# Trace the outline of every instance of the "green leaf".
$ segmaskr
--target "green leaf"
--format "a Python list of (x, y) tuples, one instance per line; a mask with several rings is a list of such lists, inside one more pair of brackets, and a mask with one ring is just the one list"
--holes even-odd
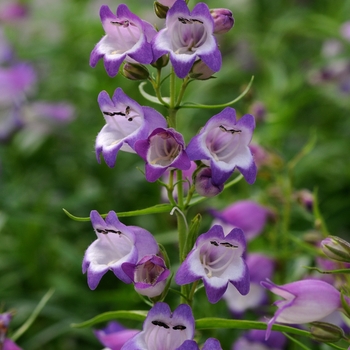
[(181, 108), (196, 108), (205, 109), (218, 108), (222, 108), (230, 106), (242, 99), (247, 93), (249, 91), (254, 79), (254, 76), (252, 76), (250, 81), (248, 85), (244, 91), (236, 98), (226, 103), (215, 105), (206, 105), (189, 102), (186, 102), (179, 107)]
[[(157, 205), (143, 209), (135, 210), (134, 211), (122, 212), (117, 213), (118, 218), (119, 217), (129, 217), (141, 215), (155, 214), (160, 213), (170, 212), (172, 209), (172, 205), (168, 204), (157, 204)], [(73, 215), (63, 208), (63, 210), (67, 216), (76, 221), (90, 221), (90, 217), (78, 217)], [(109, 214), (101, 214), (101, 217), (105, 217)]]
[(310, 270), (314, 270), (322, 274), (350, 274), (350, 269), (344, 269), (326, 270), (322, 270), (316, 267), (311, 267), (305, 266), (303, 267)]
[(12, 340), (15, 341), (29, 328), (38, 316), (46, 304), (53, 294), (54, 293), (54, 289), (50, 289), (43, 297), (32, 313), (22, 326), (18, 329), (17, 330), (11, 337)]
[[(263, 322), (252, 321), (242, 320), (236, 320), (217, 318), (204, 318), (196, 320), (196, 330), (209, 329), (242, 329), (240, 330), (257, 329), (262, 330), (267, 329), (267, 324)], [(288, 326), (276, 324), (272, 326), (272, 330), (277, 331), (290, 333), (308, 337), (311, 337), (311, 333), (307, 331), (302, 330)]]
[(139, 310), (135, 310), (131, 311), (112, 311), (104, 313), (101, 314), (91, 319), (81, 323), (75, 324), (70, 325), (75, 328), (82, 328), (92, 326), (98, 323), (99, 323), (115, 319), (125, 319), (139, 321), (144, 321), (148, 312), (149, 311)]

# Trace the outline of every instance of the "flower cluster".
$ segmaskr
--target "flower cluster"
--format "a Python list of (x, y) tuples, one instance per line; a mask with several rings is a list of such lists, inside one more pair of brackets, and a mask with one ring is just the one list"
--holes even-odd
[[(306, 279), (279, 286), (270, 282), (276, 265), (272, 257), (256, 252), (247, 254), (247, 243), (259, 238), (269, 219), (276, 218), (273, 210), (252, 200), (238, 200), (221, 211), (209, 209), (214, 220), (207, 232), (201, 233), (199, 214), (189, 224), (188, 209), (205, 198), (216, 196), (243, 178), (250, 186), (256, 181), (259, 146), (251, 144), (255, 127), (255, 117), (250, 114), (238, 114), (228, 103), (205, 122), (199, 132), (187, 142), (176, 124), (177, 112), (188, 107), (182, 100), (189, 83), (195, 80), (206, 80), (221, 69), (222, 59), (216, 36), (228, 32), (234, 23), (231, 11), (222, 8), (210, 9), (203, 3), (198, 3), (191, 11), (185, 0), (162, 0), (154, 4), (156, 14), (161, 18), (165, 18), (164, 27), (159, 30), (130, 11), (127, 5), (121, 3), (114, 14), (105, 4), (100, 8), (100, 17), (105, 34), (91, 52), (90, 65), (94, 68), (102, 59), (108, 76), (113, 77), (120, 72), (129, 80), (146, 80), (140, 84), (139, 89), (144, 98), (168, 109), (165, 116), (153, 108), (141, 105), (117, 87), (111, 97), (105, 90), (98, 95), (98, 104), (106, 123), (96, 137), (95, 150), (98, 162), (103, 158), (108, 167), (114, 168), (119, 151), (134, 153), (145, 163), (144, 177), (149, 182), (155, 182), (161, 186), (167, 203), (137, 211), (143, 215), (168, 211), (177, 216), (179, 262), (171, 265), (166, 249), (157, 243), (156, 237), (144, 228), (124, 225), (113, 210), (104, 216), (93, 210), (89, 216), (97, 238), (87, 249), (83, 261), (83, 273), (87, 273), (88, 286), (95, 290), (106, 271), (111, 270), (118, 279), (127, 284), (133, 284), (135, 290), (152, 307), (145, 318), (142, 331), (126, 329), (114, 322), (95, 333), (102, 344), (114, 350), (200, 350), (195, 338), (195, 321), (192, 310), (195, 295), (203, 286), (209, 303), (214, 304), (224, 298), (231, 313), (240, 317), (248, 309), (256, 309), (268, 302), (266, 289), (283, 298), (275, 303), (278, 309), (266, 326), (267, 331), (262, 338), (261, 332), (253, 330), (236, 342), (233, 349), (270, 346), (277, 349), (285, 343), (284, 336), (266, 344), (275, 323), (300, 324), (323, 320), (341, 307), (339, 290), (322, 280)], [(164, 300), (175, 283), (181, 298), (179, 305), (173, 312)], [(332, 240), (323, 242), (323, 247), (333, 254), (348, 254), (347, 245), (335, 248)], [(204, 350), (221, 350), (220, 341), (210, 338), (200, 348)], [(170, 84), (168, 91), (170, 96), (164, 96), (162, 86), (169, 76)], [(143, 87), (149, 82), (155, 94), (151, 96)], [(241, 174), (229, 182), (236, 170)], [(198, 105), (198, 108), (218, 108), (211, 106)], [(306, 207), (310, 211), (314, 205), (309, 203)], [(130, 216), (138, 214), (129, 211)]]

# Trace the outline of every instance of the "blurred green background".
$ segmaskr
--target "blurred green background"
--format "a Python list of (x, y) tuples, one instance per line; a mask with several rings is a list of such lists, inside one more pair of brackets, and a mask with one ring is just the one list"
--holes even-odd
[[(135, 294), (131, 285), (125, 286), (110, 273), (106, 274), (95, 291), (90, 291), (80, 269), (84, 251), (95, 238), (90, 222), (74, 222), (63, 213), (62, 207), (77, 216), (87, 217), (93, 208), (101, 213), (135, 210), (156, 204), (161, 200), (158, 186), (146, 182), (137, 167), (143, 169), (143, 162), (135, 155), (120, 152), (114, 169), (107, 168), (103, 160), (98, 165), (94, 152), (94, 138), (105, 123), (96, 101), (98, 93), (104, 89), (111, 95), (118, 86), (141, 104), (150, 104), (140, 96), (137, 82), (127, 80), (119, 75), (113, 79), (108, 77), (101, 61), (94, 70), (88, 65), (90, 52), (103, 34), (98, 12), (101, 5), (107, 3), (114, 12), (119, 3), (114, 1), (52, 0), (36, 0), (26, 2), (29, 9), (28, 17), (20, 21), (2, 24), (8, 40), (14, 47), (19, 58), (33, 65), (39, 77), (35, 92), (28, 96), (28, 100), (67, 101), (75, 106), (75, 119), (69, 124), (55, 128), (44, 139), (28, 141), (28, 131), (24, 128), (7, 143), (0, 145), (0, 303), (4, 311), (12, 309), (17, 311), (10, 328), (14, 330), (23, 323), (49, 288), (55, 288), (54, 295), (30, 329), (17, 342), (23, 349), (97, 349), (102, 348), (89, 329), (72, 329), (69, 324), (81, 322), (105, 311), (129, 308), (142, 309), (147, 308)], [(336, 60), (321, 53), (326, 40), (337, 39), (344, 47), (336, 58), (349, 60), (350, 43), (340, 35), (341, 24), (350, 19), (350, 2), (345, 0), (329, 1), (297, 0), (293, 1), (243, 0), (211, 1), (208, 7), (226, 7), (232, 10), (236, 24), (230, 32), (218, 38), (223, 57), (223, 67), (213, 80), (191, 83), (184, 100), (208, 104), (227, 102), (240, 94), (254, 74), (253, 88), (235, 107), (239, 116), (250, 112), (254, 103), (260, 101), (266, 108), (264, 120), (257, 123), (254, 141), (274, 154), (276, 165), (260, 175), (255, 185), (240, 184), (221, 197), (210, 200), (205, 204), (222, 208), (240, 198), (253, 198), (273, 207), (276, 196), (283, 195), (285, 165), (316, 135), (315, 148), (299, 162), (293, 172), (294, 188), (318, 189), (320, 209), (332, 234), (348, 237), (350, 229), (349, 201), (350, 189), (349, 143), (350, 133), (350, 92), (341, 91), (337, 78), (326, 82), (318, 82), (319, 71)], [(167, 215), (152, 216), (123, 219), (123, 223), (142, 226), (173, 246), (175, 238), (169, 238), (165, 226), (172, 232), (175, 228), (173, 218)], [(179, 111), (179, 129), (184, 132), (187, 141), (217, 110), (204, 111), (189, 109)], [(127, 0), (130, 9), (144, 19), (161, 27), (163, 23), (153, 15), (153, 1)], [(294, 230), (313, 228), (309, 218), (298, 214), (292, 217)], [(217, 306), (209, 305), (207, 311), (219, 314), (226, 312), (222, 300)], [(211, 219), (203, 217), (203, 233)], [(205, 215), (204, 206), (198, 209)]]

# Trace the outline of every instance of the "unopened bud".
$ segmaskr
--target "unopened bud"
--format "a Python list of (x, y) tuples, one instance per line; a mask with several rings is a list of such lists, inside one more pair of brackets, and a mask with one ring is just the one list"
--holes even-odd
[(156, 16), (162, 19), (166, 18), (167, 13), (169, 9), (169, 7), (157, 1), (155, 1), (154, 4), (154, 9)]
[(202, 60), (197, 60), (193, 65), (189, 75), (191, 77), (189, 78), (200, 80), (206, 80), (212, 78), (212, 76), (215, 72), (208, 67)]
[(321, 242), (321, 246), (322, 250), (327, 257), (333, 260), (343, 262), (350, 262), (350, 243), (336, 236), (329, 236)]
[(234, 23), (234, 19), (231, 11), (227, 9), (222, 8), (219, 8), (215, 9), (211, 9), (210, 12), (212, 17), (214, 21), (214, 34), (223, 34), (227, 32), (233, 27)]
[(148, 79), (149, 75), (148, 69), (144, 66), (143, 65), (126, 62), (124, 65), (123, 70), (123, 75), (127, 78), (131, 80), (144, 80)]
[(160, 69), (164, 67), (168, 64), (169, 60), (169, 56), (167, 55), (163, 55), (159, 58), (153, 63), (151, 65), (158, 69)]
[(210, 168), (205, 168), (201, 170), (200, 170), (196, 176), (195, 179), (195, 188), (198, 194), (205, 197), (212, 197), (217, 195), (222, 192), (224, 188), (224, 184), (215, 185), (212, 181), (212, 173)]
[(344, 338), (345, 337), (344, 332), (341, 328), (335, 325), (329, 323), (323, 322), (313, 322), (312, 324), (311, 322), (311, 327), (310, 332), (314, 340), (321, 342), (336, 342)]

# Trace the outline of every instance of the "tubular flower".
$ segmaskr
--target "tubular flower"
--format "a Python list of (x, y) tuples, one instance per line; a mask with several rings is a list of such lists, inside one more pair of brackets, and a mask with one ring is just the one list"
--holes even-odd
[(103, 276), (108, 270), (112, 270), (115, 275), (121, 280), (126, 283), (131, 283), (132, 281), (123, 270), (121, 266), (125, 262), (135, 263), (148, 254), (157, 254), (158, 250), (157, 243), (151, 234), (146, 230), (136, 226), (126, 226), (119, 221), (115, 212), (110, 211), (104, 221), (97, 211), (91, 211), (90, 218), (96, 234), (98, 238), (87, 248), (83, 261), (83, 273), (87, 272), (88, 284), (90, 289), (95, 289)]
[(104, 329), (94, 330), (95, 335), (101, 343), (104, 346), (111, 350), (120, 350), (125, 343), (135, 335), (140, 332), (140, 330), (132, 329), (127, 329), (122, 326), (117, 322), (113, 321), (108, 323), (108, 325)]
[(166, 126), (166, 122), (163, 116), (154, 109), (149, 107), (141, 106), (135, 101), (127, 96), (121, 88), (117, 88), (114, 93), (111, 100), (106, 91), (102, 91), (98, 97), (98, 103), (106, 121), (106, 124), (99, 133), (97, 137), (95, 146), (97, 158), (99, 162), (101, 152), (102, 153), (107, 165), (112, 168), (115, 165), (116, 157), (119, 150), (130, 152), (134, 152), (134, 145), (137, 140), (147, 138), (150, 132), (158, 126)]
[(185, 144), (182, 135), (173, 129), (157, 128), (151, 133), (147, 139), (136, 141), (135, 148), (136, 152), (146, 161), (145, 174), (147, 181), (154, 182), (162, 176), (169, 167), (183, 170), (187, 170), (191, 167), (191, 163), (185, 151)]
[(266, 333), (266, 340), (269, 336), (271, 331), (272, 325), (276, 322), (291, 324), (300, 324), (312, 322), (320, 320), (329, 315), (340, 307), (340, 292), (329, 283), (319, 280), (302, 280), (279, 286), (274, 284), (269, 280), (261, 282), (261, 285), (275, 294), (285, 299), (283, 300), (279, 300), (274, 303), (278, 308), (273, 318), (268, 323), (268, 327)]
[(188, 284), (202, 278), (204, 284), (209, 302), (215, 303), (221, 299), (225, 292), (229, 283), (233, 284), (242, 295), (246, 295), (249, 291), (249, 272), (244, 257), (246, 247), (246, 243), (243, 231), (235, 227), (226, 237), (221, 226), (215, 225), (207, 232), (198, 237), (194, 247), (180, 267), (176, 274), (175, 279), (176, 283), (180, 285)]
[(131, 12), (124, 3), (118, 6), (115, 16), (111, 11), (107, 5), (103, 5), (100, 10), (100, 16), (104, 30), (106, 34), (97, 44), (93, 50), (90, 57), (90, 66), (95, 67), (98, 61), (103, 58), (106, 71), (108, 75), (112, 77), (116, 75), (122, 62), (126, 60), (130, 62), (137, 62), (143, 64), (150, 64), (153, 59), (152, 48), (150, 42), (156, 33), (156, 31), (150, 23), (142, 20), (137, 16)]
[(265, 207), (253, 201), (247, 200), (242, 200), (234, 203), (221, 211), (216, 211), (215, 209), (211, 209), (210, 212), (215, 218), (214, 224), (219, 224), (223, 226), (225, 232), (229, 232), (232, 228), (237, 227), (243, 230), (245, 236), (248, 241), (260, 234), (263, 230), (269, 217), (272, 216), (272, 212)]
[(151, 298), (160, 295), (163, 291), (166, 284), (166, 280), (170, 273), (170, 271), (166, 266), (164, 261), (161, 257), (154, 255), (147, 255), (142, 258), (137, 264), (128, 263), (124, 263), (122, 266), (123, 271), (127, 274), (134, 284), (135, 289), (139, 294), (147, 296)]
[(250, 185), (255, 182), (257, 170), (249, 146), (255, 126), (254, 116), (248, 114), (244, 115), (240, 120), (236, 121), (236, 114), (233, 108), (227, 107), (221, 112), (213, 117), (207, 122), (198, 135), (191, 140), (187, 148), (187, 154), (191, 160), (202, 160), (205, 164), (209, 163), (212, 170), (212, 182), (218, 185), (225, 182), (231, 175), (236, 168), (240, 171)]
[(166, 27), (159, 32), (153, 39), (152, 44), (155, 60), (167, 53), (170, 53), (170, 59), (176, 74), (179, 78), (185, 78), (196, 59), (201, 58), (206, 65), (215, 72), (219, 71), (221, 67), (222, 57), (217, 45), (216, 39), (213, 35), (214, 27), (214, 21), (206, 4), (202, 3), (198, 3), (194, 8), (192, 12), (190, 12), (184, 0), (177, 0), (167, 13), (166, 20)]
[(121, 350), (197, 350), (198, 348), (196, 342), (192, 340), (194, 336), (194, 319), (191, 308), (185, 304), (180, 304), (172, 314), (168, 304), (159, 302), (154, 305), (148, 313), (143, 325), (143, 330), (125, 344)]
[(253, 253), (248, 255), (246, 261), (250, 274), (250, 289), (248, 295), (242, 295), (229, 283), (228, 288), (223, 297), (225, 300), (231, 312), (238, 316), (242, 315), (243, 312), (248, 309), (253, 309), (263, 304), (267, 301), (266, 295), (266, 291), (260, 284), (261, 281), (271, 277), (274, 269), (274, 263), (272, 259), (261, 254)]

